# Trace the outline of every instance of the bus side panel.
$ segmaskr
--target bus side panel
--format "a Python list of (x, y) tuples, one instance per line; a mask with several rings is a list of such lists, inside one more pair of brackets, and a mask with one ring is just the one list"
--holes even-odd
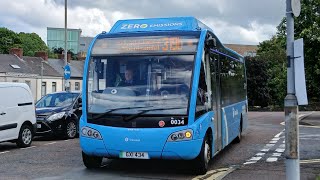
[(233, 141), (237, 136), (239, 134), (240, 126), (241, 113), (243, 112), (243, 108), (245, 108), (245, 106), (246, 102), (244, 101), (238, 103), (227, 106), (222, 108), (222, 144), (223, 148), (225, 147)]

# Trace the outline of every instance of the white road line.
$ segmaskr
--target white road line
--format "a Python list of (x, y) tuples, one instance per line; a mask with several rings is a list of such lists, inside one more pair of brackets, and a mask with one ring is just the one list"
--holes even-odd
[(320, 159), (311, 159), (309, 160), (300, 160), (300, 163), (304, 164), (311, 163), (320, 163)]
[(19, 149), (29, 149), (37, 147), (35, 146), (31, 146), (30, 147), (22, 148)]
[(270, 150), (268, 149), (263, 149), (260, 151), (264, 152), (268, 152)]
[(4, 152), (0, 152), (0, 154), (4, 154), (9, 152), (11, 151), (2, 151)]
[(49, 145), (57, 143), (58, 142), (53, 142), (44, 144), (45, 145)]
[(280, 157), (282, 153), (273, 153), (272, 156), (279, 157)]
[(264, 156), (266, 154), (264, 153), (257, 153), (256, 156)]
[(258, 161), (263, 157), (251, 157), (253, 158), (249, 159), (249, 161)]
[(68, 142), (70, 140), (65, 140), (63, 141)]
[(277, 138), (284, 132), (281, 132), (279, 133), (273, 137)]
[(269, 148), (274, 146), (276, 144), (266, 144), (266, 147)]
[(277, 141), (281, 139), (278, 137), (276, 137), (271, 140), (273, 141)]
[(275, 151), (279, 153), (281, 153), (285, 151), (285, 149), (279, 148), (278, 147)]
[(276, 162), (278, 159), (279, 158), (271, 157), (267, 159), (266, 162)]
[(281, 143), (285, 143), (285, 139), (284, 141)]
[(285, 148), (285, 144), (282, 144), (278, 147), (281, 148)]
[(245, 162), (244, 165), (251, 164), (253, 164), (257, 162), (258, 161), (248, 161), (250, 162)]
[(270, 143), (274, 144), (278, 142), (273, 140), (268, 143)]

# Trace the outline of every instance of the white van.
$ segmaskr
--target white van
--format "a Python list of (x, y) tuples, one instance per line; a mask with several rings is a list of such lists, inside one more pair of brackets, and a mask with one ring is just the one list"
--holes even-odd
[(33, 97), (30, 89), (28, 85), (23, 83), (15, 83), (1, 82), (0, 85), (0, 142), (8, 141), (17, 143), (18, 147), (27, 147), (31, 145), (33, 137), (36, 132), (36, 124), (35, 107)]

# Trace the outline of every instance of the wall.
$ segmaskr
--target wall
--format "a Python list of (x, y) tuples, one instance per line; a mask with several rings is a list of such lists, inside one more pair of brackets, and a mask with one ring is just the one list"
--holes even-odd
[(43, 77), (42, 81), (41, 83), (41, 79), (37, 79), (37, 83), (38, 89), (36, 96), (37, 101), (38, 100), (42, 97), (41, 94), (41, 84), (42, 82), (46, 82), (46, 94), (52, 93), (52, 82), (56, 82), (56, 92), (62, 91), (63, 90), (62, 83), (62, 78), (60, 77), (52, 78), (54, 77), (47, 78), (49, 77)]

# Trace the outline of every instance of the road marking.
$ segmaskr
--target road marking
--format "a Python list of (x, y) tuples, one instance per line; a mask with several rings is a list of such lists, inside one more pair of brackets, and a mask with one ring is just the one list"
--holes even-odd
[(279, 148), (278, 147), (275, 151), (279, 153), (281, 153), (285, 151), (285, 149)]
[(279, 136), (284, 132), (281, 132), (279, 133), (273, 137), (278, 138), (279, 138)]
[(58, 142), (53, 142), (44, 144), (45, 145), (49, 145), (57, 143)]
[(276, 137), (271, 140), (273, 141), (277, 141), (281, 139), (278, 137)]
[(266, 154), (264, 153), (257, 153), (256, 156), (264, 156)]
[(70, 140), (65, 140), (63, 141), (68, 142)]
[(313, 163), (320, 163), (320, 159), (310, 159), (308, 160), (300, 160), (301, 165), (302, 164)]
[(278, 147), (281, 148), (285, 148), (285, 144), (282, 144)]
[(264, 152), (268, 152), (270, 150), (268, 149), (263, 149), (260, 151)]
[(29, 149), (37, 147), (35, 146), (31, 146), (30, 147), (22, 148), (19, 149)]
[(279, 159), (275, 157), (270, 157), (268, 158), (267, 158), (266, 162), (275, 162)]
[(231, 168), (222, 168), (208, 171), (205, 175), (202, 175), (194, 177), (192, 180), (220, 180), (230, 173), (236, 169), (233, 167), (229, 167)]
[(253, 158), (249, 159), (249, 161), (258, 161), (263, 157), (251, 157)]
[(279, 157), (280, 157), (282, 153), (273, 153), (272, 156)]
[(2, 151), (4, 152), (0, 152), (0, 154), (4, 154), (9, 152), (11, 151)]
[(257, 162), (258, 161), (247, 161), (249, 162), (245, 162), (244, 165), (251, 164), (253, 164)]
[(278, 142), (273, 140), (268, 143), (270, 143), (274, 144)]

